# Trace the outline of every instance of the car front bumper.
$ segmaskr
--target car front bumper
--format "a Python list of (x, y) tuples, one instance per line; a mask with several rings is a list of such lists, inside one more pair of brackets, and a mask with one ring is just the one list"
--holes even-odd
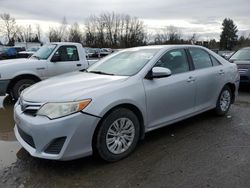
[(0, 96), (4, 96), (6, 93), (8, 86), (8, 85), (10, 82), (10, 80), (0, 80)]
[(72, 160), (78, 158), (84, 157), (92, 154), (92, 140), (94, 133), (96, 127), (100, 119), (100, 118), (82, 113), (81, 112), (61, 118), (51, 120), (46, 117), (40, 116), (33, 116), (23, 113), (19, 104), (16, 104), (14, 111), (15, 126), (14, 130), (16, 138), (20, 143), (32, 156), (40, 158), (55, 160)]
[(238, 69), (240, 74), (240, 83), (243, 84), (245, 83), (248, 84), (250, 83), (250, 68), (244, 67), (242, 68), (240, 68)]

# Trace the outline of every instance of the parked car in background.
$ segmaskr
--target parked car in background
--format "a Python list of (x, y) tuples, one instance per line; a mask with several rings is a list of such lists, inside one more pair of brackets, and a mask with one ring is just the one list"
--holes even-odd
[(225, 51), (218, 51), (218, 54), (222, 57), (227, 60), (229, 60), (229, 58), (236, 52), (232, 51), (227, 51), (223, 50)]
[(26, 58), (0, 61), (0, 95), (10, 94), (13, 98), (17, 100), (21, 92), (26, 88), (37, 82), (59, 74), (81, 70), (88, 68), (92, 64), (98, 60), (91, 60), (87, 61), (85, 56), (85, 52), (81, 44), (77, 43), (65, 42), (60, 42), (58, 43), (52, 43), (45, 45), (42, 47), (28, 59)]
[(250, 47), (246, 47), (239, 50), (229, 59), (230, 62), (235, 63), (237, 64), (240, 75), (240, 80), (241, 84), (250, 84)]
[(85, 48), (86, 52), (86, 57), (89, 58), (101, 58), (106, 56), (112, 53), (113, 52), (111, 48)]
[(104, 57), (112, 53), (112, 49), (108, 48), (101, 48), (100, 51), (100, 57)]
[(230, 51), (228, 52), (224, 52), (221, 56), (226, 59), (229, 60), (231, 56), (235, 53), (234, 51)]
[(40, 47), (30, 47), (32, 48), (28, 48), (26, 51), (22, 51), (18, 52), (18, 57), (21, 58), (27, 58), (34, 54), (34, 53), (40, 49)]
[(85, 48), (86, 56), (86, 58), (95, 58), (99, 56), (95, 54), (97, 54), (97, 49), (93, 48)]
[(1, 60), (5, 59), (2, 57), (2, 55), (4, 51), (4, 46), (0, 46), (0, 60)]
[(1, 57), (0, 59), (9, 59), (18, 58), (18, 52), (23, 51), (26, 49), (23, 47), (3, 47), (0, 51), (0, 57)]
[(219, 115), (225, 115), (236, 98), (239, 82), (239, 76), (236, 65), (229, 62), (206, 48), (189, 45), (171, 45), (169, 46), (150, 46), (127, 49), (103, 58), (84, 72), (75, 72), (55, 77), (36, 84), (24, 90), (14, 109), (14, 115), (16, 124), (14, 130), (17, 139), (26, 150), (33, 156), (41, 158), (56, 160), (69, 160), (90, 155), (95, 152), (105, 160), (111, 162), (116, 161), (128, 156), (135, 148), (140, 138), (143, 138), (145, 133), (212, 109)]

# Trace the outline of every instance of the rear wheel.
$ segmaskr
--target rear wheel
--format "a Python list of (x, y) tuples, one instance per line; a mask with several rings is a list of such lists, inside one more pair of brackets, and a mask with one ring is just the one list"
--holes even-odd
[(217, 101), (216, 107), (215, 110), (216, 114), (222, 116), (226, 114), (229, 110), (232, 102), (232, 92), (230, 88), (231, 87), (225, 86), (224, 87), (221, 92)]
[(139, 135), (140, 131), (139, 121), (136, 115), (131, 111), (127, 109), (123, 108), (119, 108), (110, 113), (107, 117), (103, 120), (97, 135), (96, 149), (100, 157), (105, 160), (109, 162), (114, 162), (126, 157), (134, 150), (136, 146), (139, 139)]
[(36, 81), (32, 79), (23, 79), (18, 81), (13, 85), (11, 93), (12, 97), (16, 100), (18, 99), (22, 91), (27, 88), (36, 83)]

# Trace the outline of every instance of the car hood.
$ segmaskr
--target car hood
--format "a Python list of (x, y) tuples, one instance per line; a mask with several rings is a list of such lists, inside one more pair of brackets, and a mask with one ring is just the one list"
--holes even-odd
[(15, 64), (25, 64), (27, 63), (39, 61), (40, 60), (35, 59), (21, 58), (19, 59), (15, 59), (5, 60), (1, 60), (0, 62), (0, 66), (5, 65), (5, 66), (8, 65), (13, 66)]
[(235, 61), (233, 62), (237, 65), (238, 69), (250, 69), (250, 60), (246, 61), (247, 60), (243, 61)]
[(70, 101), (79, 100), (83, 99), (82, 96), (86, 96), (88, 98), (92, 97), (87, 94), (93, 92), (102, 92), (105, 88), (111, 84), (119, 84), (128, 78), (127, 76), (117, 76), (101, 75), (92, 73), (78, 72), (74, 72), (72, 73), (65, 74), (58, 76), (54, 77), (38, 83), (26, 89), (22, 94), (23, 100), (31, 102), (37, 102), (41, 103), (48, 102), (65, 102)]

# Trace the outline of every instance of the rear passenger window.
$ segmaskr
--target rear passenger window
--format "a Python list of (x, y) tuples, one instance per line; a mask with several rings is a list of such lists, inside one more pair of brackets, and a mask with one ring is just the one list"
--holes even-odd
[(215, 58), (216, 57), (211, 56), (210, 55), (213, 65), (214, 66), (218, 66), (222, 64)]
[(162, 67), (167, 68), (171, 70), (172, 74), (176, 74), (185, 72), (189, 71), (189, 64), (187, 59), (185, 50), (183, 49), (175, 49), (177, 50), (172, 50), (163, 55), (157, 62), (155, 65), (155, 67)]
[(210, 58), (210, 55), (208, 53), (201, 49), (195, 48), (190, 48), (189, 51), (193, 60), (193, 62), (196, 70), (197, 69), (201, 69), (211, 67), (213, 66), (212, 62)]

